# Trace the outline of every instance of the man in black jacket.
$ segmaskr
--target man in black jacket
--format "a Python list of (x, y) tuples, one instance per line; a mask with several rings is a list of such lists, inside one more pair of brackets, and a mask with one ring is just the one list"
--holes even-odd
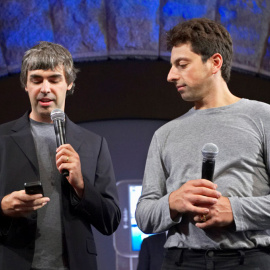
[[(76, 125), (66, 117), (65, 127), (67, 143), (57, 148), (53, 124), (50, 117), (51, 111), (57, 108), (64, 111), (66, 95), (74, 91), (74, 83), (77, 71), (74, 67), (71, 55), (65, 48), (60, 45), (48, 42), (42, 42), (26, 52), (23, 59), (21, 73), (21, 82), (29, 96), (32, 109), (19, 119), (0, 126), (0, 199), (1, 203), (0, 226), (0, 270), (20, 269), (24, 270), (71, 269), (97, 269), (96, 258), (96, 250), (91, 227), (92, 224), (97, 230), (106, 235), (112, 234), (116, 229), (120, 221), (120, 213), (113, 169), (109, 152), (105, 139), (91, 132)], [(44, 191), (44, 198), (41, 194), (31, 195), (26, 194), (24, 190), (24, 182), (41, 181)], [(64, 176), (60, 173), (64, 170), (69, 170), (69, 176)]]

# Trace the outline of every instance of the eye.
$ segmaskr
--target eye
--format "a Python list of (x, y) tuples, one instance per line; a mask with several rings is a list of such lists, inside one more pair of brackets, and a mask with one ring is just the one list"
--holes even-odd
[(43, 81), (39, 80), (32, 80), (32, 83), (35, 84), (39, 84)]
[(57, 83), (61, 82), (62, 78), (59, 76), (51, 76), (53, 77), (49, 78), (49, 83), (53, 84), (57, 84)]
[(186, 68), (188, 64), (186, 63), (179, 63), (180, 68), (184, 69), (185, 68)]
[(58, 80), (51, 80), (50, 83), (52, 84), (56, 84), (60, 81)]

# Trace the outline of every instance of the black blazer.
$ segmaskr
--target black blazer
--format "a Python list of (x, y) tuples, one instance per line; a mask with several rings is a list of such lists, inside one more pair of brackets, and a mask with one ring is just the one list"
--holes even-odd
[[(85, 187), (83, 198), (78, 200), (73, 189), (66, 179), (62, 176), (62, 215), (70, 269), (73, 270), (84, 270), (97, 269), (96, 258), (96, 250), (91, 225), (93, 225), (101, 234), (110, 235), (116, 230), (121, 218), (120, 210), (118, 206), (118, 200), (113, 169), (109, 151), (105, 139), (73, 123), (67, 117), (66, 122), (66, 137), (67, 141), (78, 153), (80, 157), (82, 171)], [(29, 123), (28, 112), (22, 117), (17, 120), (4, 124), (0, 126), (0, 202), (5, 195), (24, 188), (24, 182), (29, 182), (39, 180), (39, 174), (37, 157)], [(16, 269), (29, 270), (32, 262), (35, 242), (36, 223), (38, 211), (35, 211), (26, 218), (13, 218), (5, 217), (1, 211), (0, 216), (0, 269), (5, 270)]]

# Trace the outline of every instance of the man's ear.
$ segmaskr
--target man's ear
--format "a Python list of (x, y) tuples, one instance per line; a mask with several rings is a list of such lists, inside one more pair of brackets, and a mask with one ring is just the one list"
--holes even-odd
[(68, 91), (71, 90), (72, 86), (73, 86), (73, 82), (69, 84), (67, 88)]
[(215, 74), (221, 69), (223, 63), (223, 59), (221, 55), (222, 54), (216, 53), (211, 57), (212, 59), (212, 73)]

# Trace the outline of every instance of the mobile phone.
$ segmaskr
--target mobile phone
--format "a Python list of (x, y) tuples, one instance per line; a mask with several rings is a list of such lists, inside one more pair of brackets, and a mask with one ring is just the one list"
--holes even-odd
[(44, 196), (42, 184), (40, 181), (36, 181), (34, 182), (30, 182), (24, 183), (24, 186), (26, 194), (32, 195), (35, 194), (42, 194)]

